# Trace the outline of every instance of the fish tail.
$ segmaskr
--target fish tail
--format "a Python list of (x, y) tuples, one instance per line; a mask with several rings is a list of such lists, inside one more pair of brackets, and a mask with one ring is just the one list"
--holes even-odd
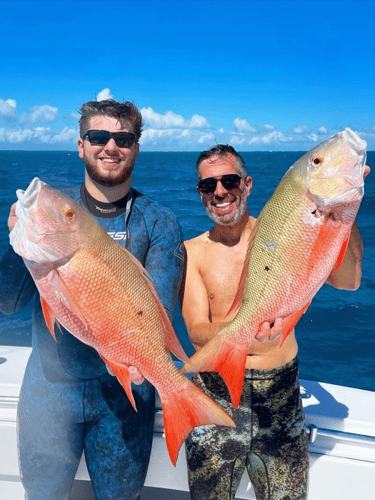
[(160, 395), (162, 404), (166, 442), (170, 458), (175, 467), (179, 451), (182, 445), (192, 429), (196, 426), (215, 424), (235, 427), (234, 422), (224, 410), (207, 396), (189, 380), (187, 379), (188, 384), (181, 390), (177, 392), (168, 394), (168, 396), (164, 396)]
[(242, 391), (246, 361), (249, 345), (246, 341), (245, 343), (234, 342), (226, 338), (224, 341), (219, 334), (197, 352), (186, 362), (181, 371), (183, 373), (210, 371), (216, 371), (222, 376), (228, 388), (233, 405), (236, 409), (239, 403)]

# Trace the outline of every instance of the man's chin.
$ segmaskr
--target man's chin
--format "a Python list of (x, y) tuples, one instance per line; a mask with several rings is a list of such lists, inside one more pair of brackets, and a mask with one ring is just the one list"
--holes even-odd
[(92, 181), (101, 186), (106, 187), (116, 187), (123, 184), (130, 178), (132, 173), (132, 169), (124, 172), (118, 175), (110, 174), (102, 174), (94, 170), (86, 165), (86, 170), (88, 175)]

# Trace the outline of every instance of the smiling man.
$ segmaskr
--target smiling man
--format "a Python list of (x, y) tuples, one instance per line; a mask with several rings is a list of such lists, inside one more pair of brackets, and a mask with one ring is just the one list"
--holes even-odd
[[(57, 343), (52, 338), (45, 323), (40, 302), (35, 300), (32, 331), (33, 347), (22, 386), (18, 410), (19, 454), (22, 480), (28, 500), (68, 500), (83, 449), (97, 500), (137, 500), (145, 480), (151, 449), (155, 408), (154, 389), (133, 366), (133, 393), (138, 412), (134, 411), (124, 391), (115, 377), (110, 375), (97, 352), (64, 330), (55, 329)], [(181, 231), (176, 218), (172, 212), (132, 188), (132, 172), (138, 156), (142, 124), (141, 114), (133, 103), (108, 100), (87, 102), (81, 107), (80, 132), (78, 151), (85, 164), (85, 182), (64, 192), (88, 209), (109, 234), (132, 253), (145, 267), (152, 279), (159, 297), (171, 319), (182, 276), (184, 256)], [(9, 247), (0, 263), (0, 307), (3, 312), (11, 313), (24, 307), (37, 290), (21, 259)], [(17, 219), (13, 205), (8, 221), (9, 229), (13, 228)]]
[[(296, 337), (293, 331), (280, 347), (283, 319), (277, 318), (274, 326), (266, 322), (251, 343), (247, 358), (243, 390), (239, 406), (234, 410), (226, 385), (217, 372), (197, 373), (193, 380), (206, 394), (223, 407), (236, 423), (236, 429), (217, 426), (202, 426), (193, 430), (186, 441), (186, 450), (191, 500), (233, 500), (243, 473), (246, 467), (258, 500), (305, 500), (307, 494), (308, 452), (299, 386)], [(247, 174), (243, 159), (231, 146), (217, 145), (200, 155), (197, 162), (198, 192), (208, 215), (214, 222), (213, 228), (185, 243), (187, 254), (185, 278), (181, 291), (182, 313), (192, 345), (198, 350), (217, 334), (235, 316), (235, 312), (226, 316), (236, 294), (255, 220), (248, 212), (247, 200), (252, 188), (252, 179)], [(360, 285), (363, 249), (361, 237), (355, 223), (343, 262), (336, 274), (327, 281), (337, 288), (356, 289)]]

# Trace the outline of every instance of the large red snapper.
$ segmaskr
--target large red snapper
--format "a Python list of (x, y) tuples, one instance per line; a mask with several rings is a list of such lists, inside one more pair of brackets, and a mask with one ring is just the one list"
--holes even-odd
[(304, 155), (287, 171), (273, 195), (261, 212), (250, 238), (247, 256), (237, 295), (231, 310), (239, 309), (236, 317), (184, 365), (183, 372), (218, 371), (228, 386), (234, 406), (238, 405), (241, 396), (246, 358), (251, 342), (265, 321), (272, 323), (278, 317), (284, 318), (281, 344), (309, 306), (314, 296), (333, 270), (337, 270), (343, 259), (348, 243), (352, 226), (364, 193), (364, 174), (367, 144), (348, 128), (343, 132), (320, 144)]
[(17, 223), (9, 236), (15, 251), (22, 256), (39, 290), (46, 324), (55, 340), (54, 323), (60, 324), (83, 342), (95, 348), (108, 367), (117, 377), (135, 409), (135, 403), (132, 393), (128, 367), (133, 365), (157, 388), (162, 403), (167, 446), (172, 462), (176, 463), (179, 449), (193, 426), (206, 424), (235, 425), (229, 416), (190, 381), (178, 371), (170, 355), (169, 349), (179, 358), (185, 361), (187, 357), (178, 340), (167, 315), (143, 267), (130, 253), (112, 239), (86, 210), (72, 200), (35, 178), (25, 192), (17, 190), (18, 201), (16, 205)]

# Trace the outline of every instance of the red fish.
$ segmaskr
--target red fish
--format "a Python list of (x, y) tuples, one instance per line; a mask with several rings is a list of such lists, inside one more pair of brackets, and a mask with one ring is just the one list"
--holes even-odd
[(54, 324), (58, 323), (83, 342), (95, 348), (108, 367), (118, 378), (134, 408), (135, 402), (132, 393), (128, 366), (134, 366), (157, 388), (162, 403), (167, 446), (172, 463), (176, 464), (179, 449), (193, 427), (198, 425), (213, 424), (234, 426), (232, 419), (189, 380), (178, 371), (170, 355), (169, 349), (179, 358), (185, 361), (187, 357), (177, 338), (167, 315), (144, 268), (130, 253), (112, 239), (86, 210), (72, 200), (35, 178), (25, 192), (17, 191), (18, 200), (16, 210), (18, 221), (10, 236), (11, 242), (16, 252), (22, 256), (39, 290), (46, 324), (54, 337)]

